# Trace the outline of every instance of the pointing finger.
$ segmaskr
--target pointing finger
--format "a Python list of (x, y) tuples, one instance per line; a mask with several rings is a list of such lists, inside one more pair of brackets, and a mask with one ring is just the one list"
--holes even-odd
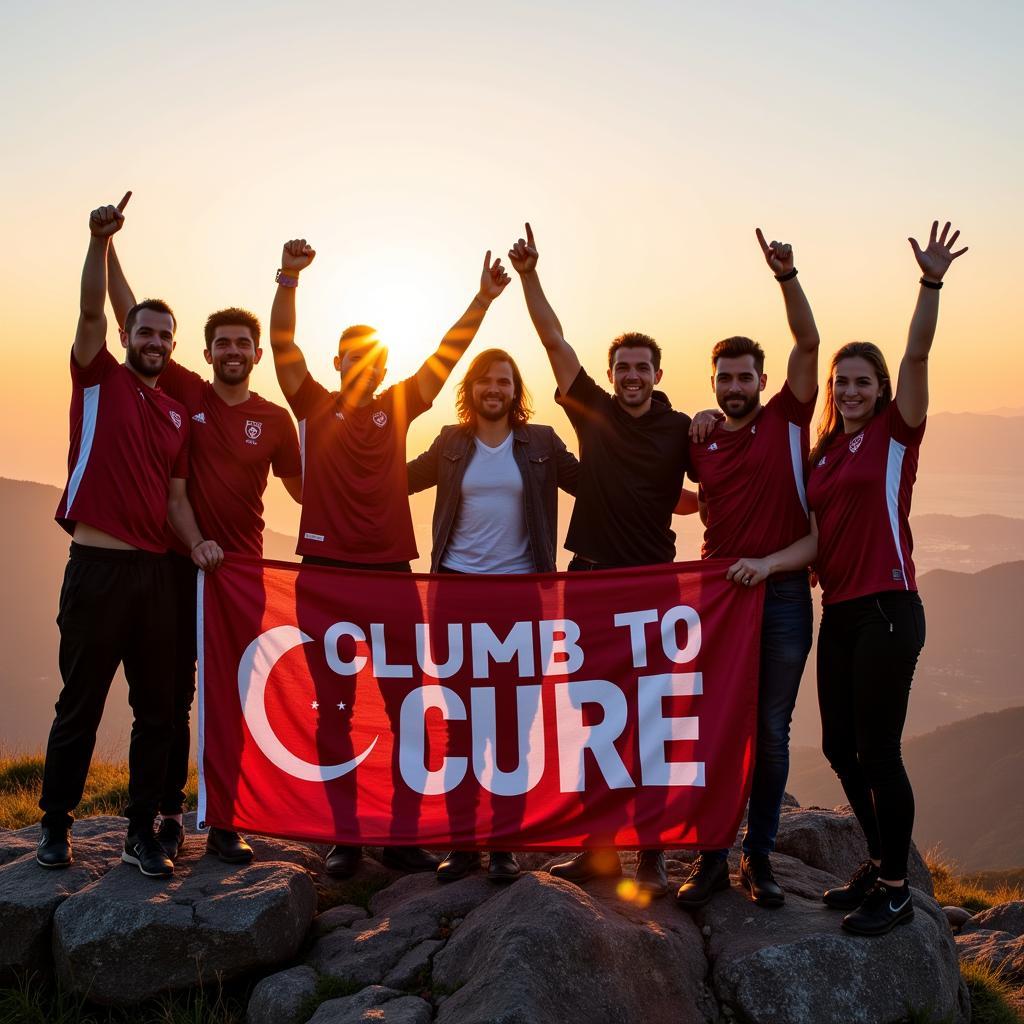
[(484, 258), (483, 269), (489, 273), (491, 269), (491, 251), (487, 250)]
[(132, 195), (132, 191), (128, 190), (117, 205), (116, 208), (118, 212), (123, 212), (129, 201)]
[(527, 242), (531, 247), (534, 246), (534, 236), (529, 221), (525, 225), (527, 236)]
[(758, 227), (756, 230), (756, 236), (765, 256), (769, 255), (770, 248), (766, 242), (761, 229)]

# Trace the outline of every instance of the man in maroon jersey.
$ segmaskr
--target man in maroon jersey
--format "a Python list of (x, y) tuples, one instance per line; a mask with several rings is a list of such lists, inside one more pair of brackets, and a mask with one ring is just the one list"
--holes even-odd
[[(417, 553), (407, 492), (406, 439), (410, 423), (430, 407), (455, 365), (474, 338), (492, 301), (503, 291), (509, 280), (499, 259), (492, 264), (489, 251), (485, 257), (478, 290), (463, 315), (443, 337), (437, 349), (412, 376), (377, 395), (376, 390), (385, 376), (387, 352), (372, 328), (362, 325), (347, 328), (341, 335), (333, 366), (340, 375), (341, 392), (330, 392), (311, 377), (295, 338), (295, 295), (301, 272), (311, 264), (316, 252), (302, 239), (286, 242), (277, 276), (278, 286), (271, 312), (271, 341), (279, 384), (300, 424), (303, 465), (303, 506), (297, 550), (307, 564), (408, 572)], [(436, 870), (437, 860), (417, 847), (385, 847), (384, 863), (405, 870)], [(342, 877), (354, 873), (361, 861), (361, 848), (337, 845), (327, 856), (327, 871)], [(389, 713), (398, 714), (394, 686), (384, 692)]]
[[(792, 249), (787, 243), (766, 242), (759, 228), (756, 233), (766, 262), (779, 281), (794, 342), (782, 388), (763, 406), (760, 397), (766, 386), (763, 349), (748, 337), (732, 337), (716, 343), (712, 352), (712, 387), (724, 417), (705, 436), (697, 424), (691, 430), (691, 478), (699, 483), (706, 517), (702, 556), (737, 559), (726, 575), (740, 586), (765, 586), (758, 693), (758, 735), (746, 830), (742, 842), (741, 881), (758, 905), (774, 907), (784, 903), (784, 894), (773, 875), (769, 858), (774, 846), (789, 767), (789, 729), (800, 680), (811, 644), (812, 608), (807, 568), (814, 555), (804, 485), (804, 467), (809, 447), (809, 427), (815, 405), (819, 337), (810, 306), (797, 278)], [(706, 905), (715, 891), (729, 887), (728, 850), (704, 850), (676, 895), (680, 906), (690, 909)]]
[(176, 611), (171, 567), (166, 558), (165, 526), (168, 520), (200, 568), (214, 570), (224, 555), (217, 544), (202, 537), (186, 495), (189, 421), (185, 408), (155, 386), (174, 347), (175, 317), (161, 300), (146, 300), (129, 310), (121, 337), (126, 362), (119, 364), (105, 346), (108, 239), (122, 226), (129, 192), (117, 206), (100, 207), (90, 215), (90, 243), (82, 275), (80, 317), (71, 355), (72, 396), (68, 480), (55, 517), (73, 538), (59, 603), (61, 691), (47, 746), (40, 806), (44, 813), (36, 861), (51, 869), (72, 863), (71, 824), (84, 787), (106, 696), (118, 663), (123, 663), (134, 717), (129, 757), (129, 825), (122, 858), (150, 877), (169, 877), (174, 867), (152, 833), (167, 763), (173, 695), (173, 651)]
[[(271, 469), (295, 500), (301, 503), (301, 465), (296, 429), (288, 411), (249, 390), (250, 373), (261, 357), (259, 320), (251, 313), (235, 307), (212, 313), (205, 326), (205, 358), (214, 373), (211, 382), (171, 360), (159, 378), (160, 388), (184, 405), (191, 420), (188, 496), (204, 535), (215, 537), (226, 552), (263, 557), (263, 496)], [(168, 856), (175, 861), (184, 838), (183, 813), (190, 747), (189, 716), (195, 693), (196, 639), (196, 569), (179, 541), (170, 537), (178, 606), (178, 626), (173, 737), (169, 754), (166, 785), (159, 805), (161, 820), (157, 836)], [(251, 861), (253, 849), (234, 831), (211, 827), (206, 848), (230, 864)], [(110, 298), (120, 324), (136, 301), (111, 244), (108, 260)]]

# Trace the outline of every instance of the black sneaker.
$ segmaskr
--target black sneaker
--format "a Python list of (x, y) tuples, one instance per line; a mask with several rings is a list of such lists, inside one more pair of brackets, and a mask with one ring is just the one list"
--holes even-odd
[(413, 846), (399, 846), (397, 847), (385, 847), (382, 852), (381, 861), (386, 867), (411, 873), (432, 871), (436, 871), (439, 865), (439, 861), (437, 857), (421, 848)]
[(635, 873), (635, 879), (640, 889), (654, 897), (662, 897), (668, 893), (669, 889), (665, 855), (663, 851), (657, 850), (645, 850), (639, 852), (639, 857)]
[(51, 869), (69, 867), (73, 862), (73, 857), (70, 828), (43, 826), (37, 849), (36, 858), (38, 864), (45, 868)]
[(707, 905), (716, 891), (728, 890), (730, 884), (728, 860), (724, 858), (715, 858), (707, 857), (702, 854), (693, 863), (690, 873), (677, 892), (676, 899), (679, 905), (687, 909), (695, 909)]
[(166, 854), (153, 832), (148, 830), (140, 834), (129, 834), (126, 838), (121, 858), (123, 862), (134, 865), (139, 868), (140, 872), (148, 877), (161, 878), (170, 878), (174, 872), (174, 864)]
[(521, 868), (515, 855), (511, 852), (499, 851), (492, 851), (489, 856), (488, 879), (493, 882), (504, 883), (515, 881), (521, 874)]
[(906, 881), (899, 887), (890, 886), (877, 880), (860, 906), (843, 918), (842, 927), (853, 934), (872, 936), (885, 934), (897, 925), (911, 921), (914, 915), (911, 891)]
[(783, 905), (785, 900), (784, 892), (774, 877), (769, 856), (765, 854), (744, 854), (741, 859), (740, 870), (740, 882), (749, 892), (754, 902), (760, 906), (769, 907), (778, 907)]
[(833, 888), (825, 891), (822, 898), (825, 904), (835, 909), (852, 910), (859, 907), (878, 878), (878, 868), (869, 860), (862, 863), (847, 883), (843, 886)]
[(616, 851), (605, 849), (583, 851), (568, 861), (551, 866), (548, 870), (551, 875), (578, 884), (600, 878), (613, 878), (620, 877), (622, 873), (621, 862)]
[(472, 871), (479, 867), (481, 863), (480, 853), (476, 851), (469, 851), (455, 850), (450, 852), (438, 866), (436, 870), (438, 882), (452, 882), (464, 878)]
[(162, 818), (156, 834), (156, 839), (166, 855), (172, 862), (176, 861), (184, 840), (184, 830), (181, 824), (172, 818)]
[(248, 863), (253, 859), (254, 853), (252, 847), (235, 831), (211, 827), (207, 839), (207, 852), (216, 855), (222, 862), (230, 864), (241, 864)]
[(337, 878), (348, 878), (355, 874), (361, 865), (362, 857), (362, 846), (335, 845), (328, 852), (325, 858), (325, 870), (328, 875)]

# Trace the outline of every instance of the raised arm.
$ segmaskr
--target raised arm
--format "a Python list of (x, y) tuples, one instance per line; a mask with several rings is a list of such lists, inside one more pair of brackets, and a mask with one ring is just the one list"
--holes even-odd
[(925, 420), (928, 406), (928, 359), (936, 328), (939, 306), (939, 291), (944, 274), (954, 260), (968, 251), (967, 246), (953, 253), (952, 248), (959, 236), (958, 230), (948, 237), (951, 225), (947, 222), (939, 236), (937, 220), (932, 225), (927, 247), (923, 251), (914, 237), (909, 240), (922, 273), (917, 301), (910, 326), (906, 350), (900, 365), (895, 399), (899, 412), (909, 427), (917, 427)]
[(817, 391), (818, 351), (820, 340), (810, 305), (796, 275), (793, 252), (791, 245), (774, 241), (767, 243), (761, 230), (757, 227), (756, 235), (767, 264), (779, 281), (784, 300), (787, 318), (794, 341), (787, 368), (787, 383), (799, 402), (809, 402)]
[(80, 314), (73, 346), (73, 356), (79, 367), (86, 368), (106, 345), (106, 327), (105, 306), (107, 287), (107, 251), (110, 237), (122, 227), (124, 220), (123, 211), (131, 196), (130, 190), (116, 206), (103, 206), (92, 211), (89, 222), (90, 240), (81, 280)]
[(118, 326), (123, 329), (129, 312), (136, 303), (136, 298), (127, 280), (115, 250), (112, 238), (108, 244), (107, 261), (107, 268), (108, 276), (107, 287), (108, 293)]
[(535, 328), (548, 356), (556, 381), (557, 388), (563, 395), (568, 391), (579, 372), (581, 365), (577, 355), (564, 336), (561, 323), (543, 292), (536, 269), (538, 258), (538, 252), (531, 227), (528, 222), (525, 226), (527, 235), (526, 239), (520, 238), (508, 253), (511, 264), (520, 276), (529, 313)]
[(275, 368), (279, 384), (285, 397), (289, 398), (297, 392), (308, 374), (303, 354), (295, 342), (296, 312), (295, 295), (300, 274), (315, 258), (316, 252), (302, 238), (284, 243), (278, 278), (278, 285), (271, 311), (270, 326), (270, 338)]
[(426, 403), (433, 403), (458, 361), (476, 336), (491, 302), (500, 295), (510, 280), (500, 260), (491, 263), (491, 251), (485, 254), (479, 289), (466, 311), (444, 336), (435, 352), (427, 358), (415, 375), (421, 396)]

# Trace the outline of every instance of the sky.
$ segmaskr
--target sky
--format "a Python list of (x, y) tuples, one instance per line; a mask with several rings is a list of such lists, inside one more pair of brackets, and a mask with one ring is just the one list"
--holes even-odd
[[(296, 3), (25, 4), (5, 14), (0, 77), (5, 244), (0, 275), (0, 475), (63, 484), (67, 453), (68, 360), (90, 209), (134, 192), (117, 246), (135, 294), (164, 297), (179, 315), (177, 359), (202, 370), (202, 322), (213, 309), (242, 304), (267, 322), (282, 242), (305, 236), (319, 253), (298, 289), (298, 340), (317, 379), (335, 382), (330, 362), (341, 328), (359, 322), (375, 324), (391, 351), (391, 380), (414, 371), (475, 294), (484, 250), (504, 254), (530, 219), (537, 235), (541, 281), (589, 372), (602, 373), (609, 340), (626, 329), (649, 332), (665, 349), (663, 386), (676, 406), (688, 412), (711, 405), (708, 352), (718, 338), (746, 333), (765, 345), (770, 390), (781, 383), (789, 340), (780, 296), (755, 240), (754, 227), (791, 244), (823, 338), (822, 373), (831, 351), (850, 339), (874, 340), (898, 364), (920, 276), (906, 237), (924, 237), (933, 218), (952, 219), (970, 250), (948, 273), (931, 367), (932, 411), (1024, 407), (1019, 252), (1024, 233), (1021, 53), (1024, 7), (1015, 3), (690, 3), (522, 2), (504, 7), (462, 3)], [(570, 425), (552, 402), (553, 382), (514, 275), (469, 352), (500, 345), (515, 353), (536, 399), (537, 421), (553, 423), (571, 445)], [(416, 454), (452, 416), (454, 381), (413, 429), (409, 453)], [(255, 391), (281, 402), (269, 351), (252, 378)]]

